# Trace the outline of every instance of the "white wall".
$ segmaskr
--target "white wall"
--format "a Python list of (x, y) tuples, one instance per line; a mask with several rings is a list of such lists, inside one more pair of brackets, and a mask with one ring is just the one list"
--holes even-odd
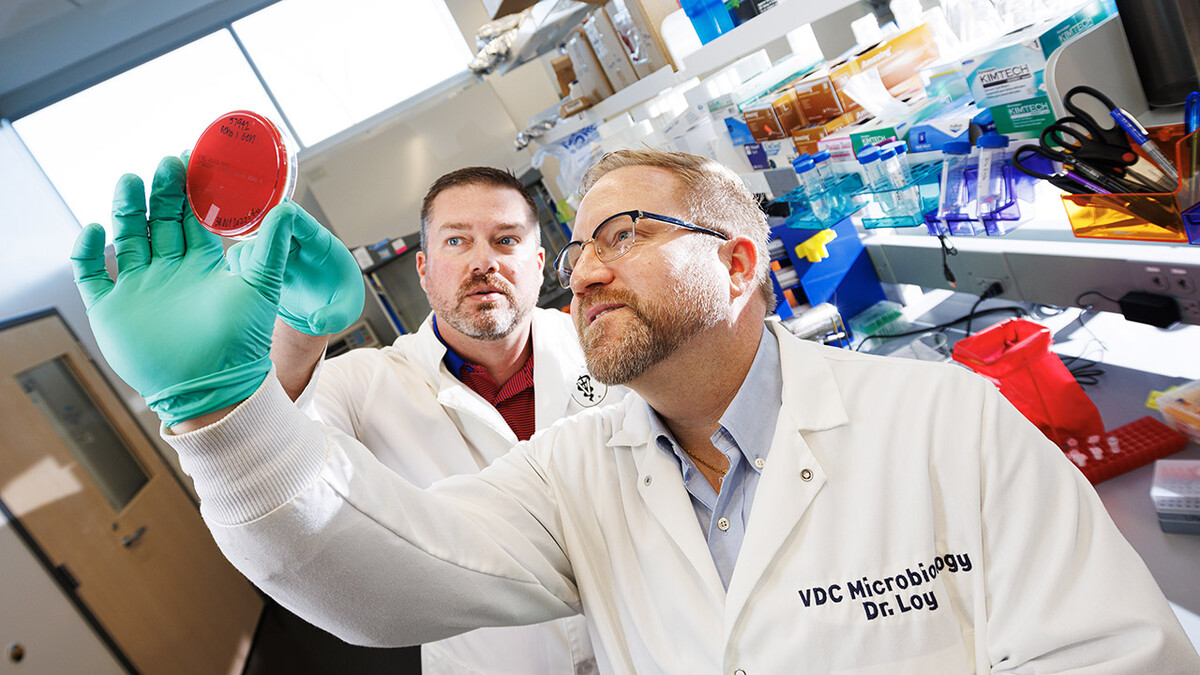
[(81, 227), (7, 121), (0, 121), (0, 266), (0, 321), (48, 308), (56, 308), (71, 329), (160, 452), (178, 472), (177, 454), (162, 442), (158, 434), (158, 419), (145, 405), (140, 396), (117, 377), (102, 358), (87, 320), (82, 301), (75, 287), (69, 257)]

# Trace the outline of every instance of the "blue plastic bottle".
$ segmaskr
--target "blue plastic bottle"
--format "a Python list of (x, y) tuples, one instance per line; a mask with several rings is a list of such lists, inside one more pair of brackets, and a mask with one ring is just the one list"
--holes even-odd
[(724, 3), (719, 0), (680, 0), (680, 4), (685, 13), (689, 18), (702, 44), (706, 44), (720, 35), (733, 29), (734, 25), (730, 14)]

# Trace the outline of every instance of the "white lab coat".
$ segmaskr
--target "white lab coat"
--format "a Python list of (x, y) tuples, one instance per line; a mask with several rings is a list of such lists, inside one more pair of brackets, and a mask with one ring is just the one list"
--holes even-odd
[(347, 639), (381, 645), (423, 642), (470, 626), (539, 621), (583, 610), (601, 668), (606, 673), (962, 673), (967, 672), (1200, 673), (1200, 661), (1142, 561), (1122, 538), (1083, 476), (989, 384), (957, 367), (875, 357), (803, 343), (777, 327), (784, 377), (783, 406), (728, 591), (723, 588), (696, 520), (677, 464), (654, 444), (645, 403), (631, 394), (621, 404), (564, 419), (476, 475), (452, 477), (423, 492), (376, 468), (372, 456), (350, 438), (307, 422), (272, 380), (217, 425), (169, 439), (202, 496), (202, 512), (221, 549), (243, 573), (286, 605)]
[[(387, 348), (355, 350), (322, 364), (314, 391), (303, 394), (300, 401), (312, 398), (312, 416), (358, 439), (384, 464), (421, 488), (448, 476), (476, 473), (509, 451), (519, 441), (497, 410), (447, 370), (443, 362), (446, 350), (427, 319), (416, 333), (402, 336)], [(595, 660), (583, 617), (573, 616), (533, 626), (485, 628), (422, 646), (422, 662), (425, 675), (480, 673), (521, 675), (574, 673), (581, 675), (595, 672)], [(559, 311), (536, 308), (533, 312), (535, 427), (540, 431), (562, 417), (594, 406), (612, 404), (629, 391), (623, 387), (609, 388), (590, 377), (570, 317)]]

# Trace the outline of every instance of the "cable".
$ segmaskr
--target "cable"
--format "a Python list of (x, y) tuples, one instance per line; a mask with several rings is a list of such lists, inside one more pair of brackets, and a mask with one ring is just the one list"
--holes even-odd
[(1075, 305), (1085, 310), (1090, 310), (1094, 308), (1091, 304), (1085, 305), (1081, 299), (1088, 295), (1096, 295), (1115, 304), (1119, 304), (1119, 301), (1105, 295), (1098, 291), (1090, 290), (1082, 293), (1075, 299)]
[(933, 326), (894, 334), (876, 334), (864, 337), (861, 343), (854, 349), (859, 352), (869, 339), (888, 339), (923, 334), (943, 330), (963, 321), (976, 317), (980, 317), (1002, 312), (1012, 312), (1020, 316), (1027, 315), (1026, 309), (1019, 306), (1007, 306), (986, 309), (962, 316), (947, 322)]
[(982, 302), (988, 299), (993, 298), (999, 295), (1003, 292), (1003, 285), (999, 282), (994, 281), (988, 286), (975, 302), (972, 306), (968, 316), (965, 332), (968, 337), (972, 334), (971, 325), (977, 309)]
[(950, 283), (952, 287), (957, 288), (956, 278), (948, 264), (948, 256), (957, 255), (958, 251), (953, 245), (948, 242), (946, 234), (939, 234), (938, 237), (941, 247), (941, 254), (944, 278)]

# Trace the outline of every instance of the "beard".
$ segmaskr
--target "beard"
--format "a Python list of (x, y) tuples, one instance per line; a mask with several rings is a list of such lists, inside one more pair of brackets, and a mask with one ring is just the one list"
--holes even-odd
[(630, 291), (615, 289), (602, 292), (588, 299), (587, 306), (605, 303), (620, 303), (633, 314), (623, 321), (597, 319), (592, 325), (586, 325), (586, 308), (581, 304), (574, 318), (587, 365), (591, 374), (606, 385), (625, 385), (676, 352), (698, 334), (726, 319), (728, 304), (727, 299), (721, 297), (718, 286), (694, 277), (697, 283), (687, 284), (677, 280), (671, 284), (666, 295), (670, 300), (665, 303), (644, 301)]
[[(481, 340), (497, 340), (507, 337), (526, 316), (532, 303), (519, 303), (516, 298), (516, 291), (512, 284), (499, 275), (489, 274), (474, 274), (459, 287), (452, 308), (445, 311), (434, 311), (439, 321), (443, 321), (459, 332), (471, 338)], [(503, 296), (503, 300), (468, 304), (467, 298), (484, 286), (492, 287)]]

